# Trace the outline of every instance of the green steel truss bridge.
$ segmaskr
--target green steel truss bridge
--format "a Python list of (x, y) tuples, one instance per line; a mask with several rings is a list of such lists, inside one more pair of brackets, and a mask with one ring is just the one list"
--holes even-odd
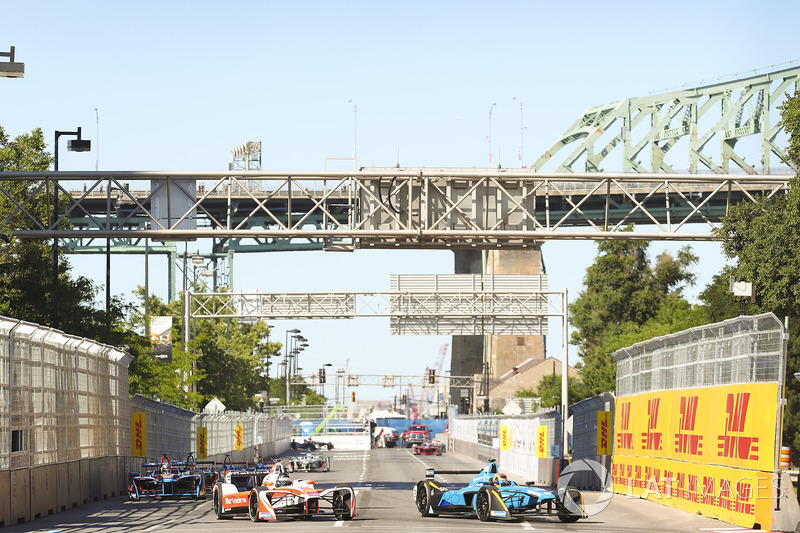
[[(11, 231), (16, 238), (57, 239), (67, 253), (159, 253), (171, 256), (170, 294), (175, 295), (175, 269), (186, 271), (187, 254), (179, 254), (175, 243), (209, 238), (212, 250), (198, 255), (215, 263), (215, 287), (229, 286), (234, 253), (310, 249), (345, 251), (374, 248), (427, 248), (431, 249), (524, 248), (552, 239), (581, 239), (714, 240), (714, 230), (732, 203), (785, 193), (795, 169), (787, 166), (777, 106), (799, 87), (800, 66), (596, 107), (583, 114), (530, 168), (513, 169), (407, 168), (365, 168), (348, 172), (272, 171), (233, 169), (227, 172), (0, 172), (0, 197), (10, 208), (2, 221)], [(609, 173), (602, 168), (613, 165), (622, 171)], [(634, 233), (622, 231), (630, 224), (637, 225)], [(546, 166), (555, 166), (555, 172), (542, 172)]]

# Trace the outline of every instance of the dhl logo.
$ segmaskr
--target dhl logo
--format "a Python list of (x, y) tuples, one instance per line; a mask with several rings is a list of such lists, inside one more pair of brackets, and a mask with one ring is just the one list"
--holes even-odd
[(620, 431), (617, 436), (617, 449), (622, 450), (633, 450), (633, 434), (630, 429), (631, 401), (622, 402), (620, 406), (619, 418), (620, 422)]
[(608, 419), (604, 417), (600, 422), (599, 432), (600, 444), (599, 448), (603, 450), (608, 450), (608, 433), (609, 435)]
[(733, 435), (729, 433), (744, 433), (748, 407), (750, 399), (750, 393), (727, 394), (726, 409), (725, 435), (718, 435), (718, 456), (722, 457), (749, 460), (758, 460), (759, 456), (758, 437), (743, 435)]
[(658, 426), (658, 421), (659, 409), (661, 398), (650, 398), (647, 403), (648, 424), (646, 432), (642, 433), (642, 448), (645, 450), (662, 450), (662, 444), (661, 439), (662, 435), (661, 432), (654, 431)]
[(693, 434), (687, 433), (695, 430), (697, 410), (698, 410), (699, 398), (698, 396), (681, 397), (680, 408), (679, 430), (675, 435), (675, 452), (688, 454), (702, 456), (702, 450), (703, 436), (699, 434)]

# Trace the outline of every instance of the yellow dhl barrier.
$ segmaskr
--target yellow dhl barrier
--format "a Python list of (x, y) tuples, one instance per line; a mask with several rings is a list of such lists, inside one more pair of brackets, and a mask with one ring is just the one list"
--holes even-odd
[(616, 400), (614, 456), (664, 458), (706, 465), (714, 465), (772, 472), (775, 468), (775, 455), (778, 400), (778, 385), (774, 383), (720, 386), (709, 388), (678, 389), (621, 397)]
[(772, 473), (715, 466), (700, 465), (664, 459), (615, 456), (612, 468), (613, 489), (615, 493), (646, 498), (661, 504), (715, 518), (744, 527), (769, 527), (771, 523), (771, 512), (773, 501)]

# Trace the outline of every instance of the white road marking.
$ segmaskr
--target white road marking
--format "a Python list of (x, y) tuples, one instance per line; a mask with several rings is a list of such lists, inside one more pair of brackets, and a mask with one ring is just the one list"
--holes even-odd
[(341, 527), (343, 525), (344, 521), (340, 520), (338, 520), (334, 523), (333, 527)]
[(520, 523), (523, 529), (527, 529), (534, 530), (535, 528), (528, 522), (524, 520), (523, 519)]

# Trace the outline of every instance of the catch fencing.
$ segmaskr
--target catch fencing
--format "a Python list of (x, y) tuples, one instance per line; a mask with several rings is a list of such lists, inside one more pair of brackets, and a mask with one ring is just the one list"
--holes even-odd
[(495, 415), (481, 415), (450, 417), (450, 428), (452, 449), (463, 454), (483, 460), (496, 458), (501, 469), (509, 473), (521, 476), (530, 481), (535, 481), (540, 484), (553, 485), (557, 478), (557, 467), (560, 454), (561, 422), (561, 414), (557, 411), (546, 411), (534, 414), (517, 416)]
[(292, 423), (289, 418), (257, 413), (199, 413), (147, 398), (138, 394), (132, 397), (130, 403), (131, 413), (145, 413), (145, 428), (146, 448), (140, 461), (156, 460), (166, 453), (172, 459), (183, 459), (191, 452), (198, 456), (198, 436), (200, 428), (205, 428), (207, 459), (222, 462), (228, 454), (234, 462), (252, 462), (259, 457), (266, 459), (276, 456), (290, 448)]
[(130, 437), (128, 383), (128, 365), (132, 357), (118, 348), (66, 334), (60, 331), (5, 317), (0, 317), (0, 526), (23, 522), (92, 501), (121, 493), (125, 485), (125, 461), (130, 452)]

